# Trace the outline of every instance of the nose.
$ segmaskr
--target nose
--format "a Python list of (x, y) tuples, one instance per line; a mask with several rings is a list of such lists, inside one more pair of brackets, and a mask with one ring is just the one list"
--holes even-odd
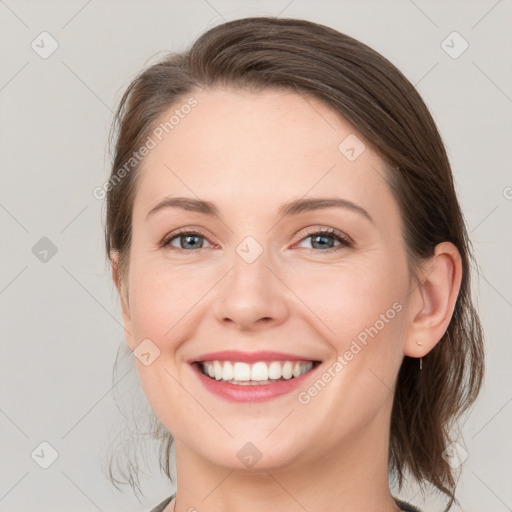
[(276, 271), (269, 266), (269, 261), (264, 251), (255, 261), (248, 262), (237, 254), (234, 255), (232, 267), (228, 274), (223, 280), (214, 304), (216, 318), (227, 327), (231, 327), (243, 331), (257, 331), (277, 326), (283, 323), (289, 315), (289, 305), (288, 290)]

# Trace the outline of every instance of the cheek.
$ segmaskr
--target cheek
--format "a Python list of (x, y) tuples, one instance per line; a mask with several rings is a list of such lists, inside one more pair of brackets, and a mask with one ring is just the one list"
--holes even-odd
[(218, 279), (217, 272), (211, 267), (188, 264), (172, 265), (167, 262), (150, 258), (141, 258), (134, 262), (131, 270), (130, 297), (131, 325), (134, 337), (134, 343), (139, 343), (144, 339), (149, 338), (160, 348), (163, 356), (170, 356), (173, 349), (184, 339), (195, 318), (204, 306), (207, 292)]
[(195, 316), (202, 304), (201, 299), (211, 286), (212, 275), (206, 276), (204, 271), (185, 270), (184, 266), (171, 266), (146, 258), (141, 258), (134, 262), (131, 271), (130, 297), (131, 325), (135, 346), (148, 338), (160, 351), (157, 358), (148, 367), (136, 360), (137, 371), (145, 394), (153, 410), (170, 430), (179, 432), (180, 423), (175, 424), (176, 418), (169, 406), (171, 404), (179, 404), (180, 414), (186, 414), (190, 408), (190, 417), (197, 416), (198, 412), (188, 393), (174, 379), (181, 379), (180, 366), (176, 364), (175, 357), (181, 343), (193, 334)]
[(301, 389), (300, 404), (307, 404), (304, 408), (304, 419), (311, 415), (323, 415), (327, 422), (338, 428), (335, 432), (357, 430), (381, 409), (392, 397), (391, 391), (402, 359), (402, 339), (406, 318), (404, 301), (408, 291), (406, 273), (395, 261), (395, 266), (378, 264), (340, 269), (329, 268), (304, 282), (298, 279), (294, 282), (294, 291), (303, 298), (313, 313), (321, 336), (332, 348), (332, 358), (318, 381), (309, 388)]
[[(289, 279), (290, 286), (295, 292), (307, 304), (311, 318), (316, 317), (315, 323), (339, 354), (349, 349), (352, 341), (357, 340), (363, 343), (371, 339), (387, 339), (391, 343), (398, 340), (402, 324), (403, 301), (407, 290), (407, 281), (403, 269), (399, 269), (396, 263), (394, 268), (389, 264), (380, 263), (372, 265), (368, 264), (343, 267), (318, 268), (314, 271), (310, 270), (299, 273), (294, 273), (295, 277)], [(306, 280), (299, 276), (308, 275)]]

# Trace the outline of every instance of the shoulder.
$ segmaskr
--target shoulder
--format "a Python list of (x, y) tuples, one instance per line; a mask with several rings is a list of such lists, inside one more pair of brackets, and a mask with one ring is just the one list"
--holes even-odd
[(171, 502), (175, 495), (173, 495), (169, 497), (152, 509), (151, 510), (150, 512), (163, 512), (163, 511), (167, 505)]
[[(421, 512), (419, 509), (408, 503), (397, 498), (393, 498), (396, 504), (400, 507), (402, 511), (407, 512)], [(159, 504), (149, 512), (163, 512), (166, 506), (171, 502), (175, 495), (172, 495)]]

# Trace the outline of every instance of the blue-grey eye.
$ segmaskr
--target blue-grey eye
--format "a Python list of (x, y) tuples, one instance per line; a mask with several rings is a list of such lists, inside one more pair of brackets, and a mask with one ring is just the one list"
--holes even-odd
[(204, 239), (200, 236), (196, 235), (182, 235), (179, 237), (181, 248), (186, 249), (191, 249), (202, 248)]
[(206, 240), (206, 237), (200, 233), (192, 231), (186, 231), (179, 233), (175, 234), (163, 242), (163, 246), (166, 247), (170, 246), (179, 250), (183, 250), (187, 251), (198, 249), (202, 249)]
[(344, 236), (340, 233), (336, 231), (318, 231), (311, 233), (302, 239), (301, 243), (307, 240), (311, 240), (310, 245), (312, 246), (307, 248), (325, 250), (333, 249), (333, 248), (342, 246), (349, 247), (353, 244)]

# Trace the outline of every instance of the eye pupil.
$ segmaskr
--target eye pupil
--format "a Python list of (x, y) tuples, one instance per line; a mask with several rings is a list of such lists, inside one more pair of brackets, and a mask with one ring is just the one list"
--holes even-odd
[[(192, 249), (197, 247), (194, 247), (194, 239), (199, 239), (203, 238), (197, 235), (182, 235), (181, 238), (181, 244), (182, 248), (190, 248), (189, 244), (192, 245)], [(198, 248), (202, 248), (202, 243), (201, 241)]]
[[(313, 235), (312, 237), (313, 241), (312, 242), (312, 246), (315, 248), (330, 248), (334, 247), (334, 240), (332, 236), (320, 235)], [(320, 241), (319, 243), (319, 247), (315, 247), (315, 245), (316, 241)]]

